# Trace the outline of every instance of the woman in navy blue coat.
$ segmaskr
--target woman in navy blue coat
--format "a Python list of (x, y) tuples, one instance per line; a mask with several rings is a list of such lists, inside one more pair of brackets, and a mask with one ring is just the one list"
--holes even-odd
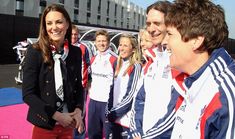
[(29, 105), (29, 109), (27, 119), (30, 122), (34, 125), (32, 136), (33, 139), (46, 138), (46, 139), (65, 138), (73, 138), (73, 128), (78, 128), (79, 133), (83, 131), (83, 124), (81, 115), (84, 101), (83, 93), (83, 89), (81, 81), (81, 50), (77, 47), (71, 46), (71, 23), (69, 15), (61, 5), (52, 4), (45, 9), (43, 14), (42, 14), (38, 41), (34, 44), (28, 47), (25, 63), (23, 70), (24, 76), (22, 89), (24, 102)]

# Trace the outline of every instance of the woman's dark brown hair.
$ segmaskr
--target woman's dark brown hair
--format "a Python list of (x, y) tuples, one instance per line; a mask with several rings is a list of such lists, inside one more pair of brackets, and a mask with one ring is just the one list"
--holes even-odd
[(42, 53), (43, 58), (44, 62), (45, 63), (49, 64), (51, 67), (53, 63), (52, 55), (51, 54), (50, 45), (51, 43), (48, 35), (46, 29), (46, 23), (45, 19), (47, 14), (52, 11), (56, 11), (62, 13), (67, 22), (68, 22), (69, 26), (66, 33), (65, 38), (68, 42), (70, 44), (71, 44), (71, 40), (72, 26), (69, 14), (67, 12), (63, 6), (56, 4), (52, 4), (45, 8), (45, 9), (41, 17), (40, 23), (40, 27), (38, 41), (32, 46), (35, 48), (41, 51)]
[(227, 25), (225, 21), (225, 16), (224, 11), (220, 5), (216, 5), (209, 0), (177, 0), (170, 8), (170, 10), (166, 16), (165, 21), (166, 26), (171, 26), (176, 27), (176, 28), (182, 36), (182, 40), (186, 42), (190, 40), (199, 36), (203, 36), (205, 39), (203, 43), (198, 50), (198, 52), (201, 52), (206, 51), (210, 54), (215, 49), (222, 46), (222, 44), (228, 37), (228, 29)]

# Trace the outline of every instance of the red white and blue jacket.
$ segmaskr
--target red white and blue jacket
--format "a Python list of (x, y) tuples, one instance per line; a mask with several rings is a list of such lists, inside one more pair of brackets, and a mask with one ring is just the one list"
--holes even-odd
[(88, 79), (89, 79), (88, 77), (90, 73), (89, 74), (90, 69), (88, 68), (90, 68), (90, 64), (89, 53), (87, 47), (83, 44), (78, 42), (72, 45), (79, 47), (81, 49), (82, 55), (82, 71), (81, 69), (82, 73), (82, 84), (84, 88), (86, 88), (88, 84)]
[(117, 123), (125, 127), (129, 127), (130, 123), (130, 116), (133, 99), (134, 96), (136, 91), (137, 83), (140, 77), (141, 71), (141, 64), (139, 63), (134, 64), (128, 71), (127, 74), (123, 75), (129, 66), (129, 60), (125, 60), (127, 61), (123, 61), (122, 66), (118, 75), (114, 80), (114, 89), (110, 94), (108, 103), (106, 113), (106, 115), (109, 121)]
[[(172, 72), (169, 66), (169, 57), (167, 51), (161, 51), (157, 50), (160, 48), (156, 47), (146, 51), (146, 55), (148, 60), (143, 68), (142, 73), (141, 84), (138, 83), (138, 87), (140, 85), (137, 95), (135, 98), (135, 101), (132, 110), (131, 123), (130, 127), (131, 131), (131, 137), (135, 137), (144, 135), (147, 131), (153, 127), (156, 122), (163, 117), (167, 112), (167, 107), (171, 98), (172, 78)], [(154, 106), (155, 110), (152, 110)]]
[(235, 123), (234, 113), (235, 111), (235, 99), (234, 95), (235, 89), (235, 65), (234, 61), (224, 48), (221, 48), (214, 50), (209, 59), (197, 72), (192, 75), (188, 76), (182, 73), (176, 77), (173, 84), (174, 88), (172, 92), (172, 97), (170, 102), (168, 106), (168, 112), (165, 117), (158, 121), (153, 128), (148, 131), (142, 138), (166, 138), (179, 139), (177, 138), (186, 139), (191, 138), (202, 139), (206, 139), (210, 138), (215, 139), (234, 139)]
[(91, 58), (91, 76), (92, 80), (91, 83), (91, 87), (89, 91), (89, 95), (91, 99), (101, 102), (108, 102), (108, 100), (110, 92), (111, 91), (113, 90), (114, 74), (115, 69), (116, 65), (117, 56), (114, 52), (109, 49), (104, 52), (100, 53), (101, 52), (97, 52), (97, 55)]

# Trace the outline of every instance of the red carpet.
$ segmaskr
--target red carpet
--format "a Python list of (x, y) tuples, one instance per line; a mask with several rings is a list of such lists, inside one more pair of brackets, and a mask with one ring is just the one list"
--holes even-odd
[(33, 125), (28, 122), (27, 122), (26, 118), (28, 107), (26, 104), (19, 104), (15, 105), (5, 106), (0, 107), (0, 139), (29, 139), (31, 138), (32, 126)]

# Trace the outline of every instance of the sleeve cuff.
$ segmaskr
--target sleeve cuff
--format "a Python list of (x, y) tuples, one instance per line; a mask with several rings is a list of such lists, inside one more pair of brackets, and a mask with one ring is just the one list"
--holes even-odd
[(143, 136), (141, 134), (141, 133), (136, 130), (135, 131), (131, 131), (131, 134), (132, 138), (139, 137)]

